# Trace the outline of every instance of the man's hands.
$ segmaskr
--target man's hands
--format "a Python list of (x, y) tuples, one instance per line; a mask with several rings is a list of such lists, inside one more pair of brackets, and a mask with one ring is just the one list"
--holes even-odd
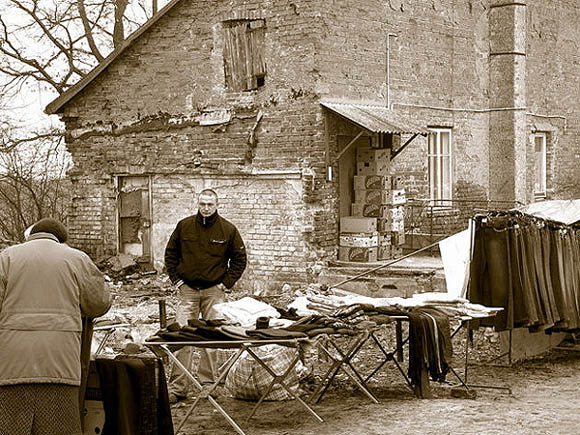
[[(227, 288), (223, 283), (220, 283), (214, 286), (225, 293), (231, 293), (232, 290)], [(176, 282), (175, 286), (178, 290), (185, 286), (186, 287), (187, 287), (187, 283), (186, 285), (183, 281), (181, 281), (177, 283)]]

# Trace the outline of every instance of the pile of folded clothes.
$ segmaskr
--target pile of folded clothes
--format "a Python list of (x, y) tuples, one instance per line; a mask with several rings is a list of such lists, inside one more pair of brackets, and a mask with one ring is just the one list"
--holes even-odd
[[(291, 339), (312, 337), (321, 334), (335, 334), (354, 335), (365, 329), (373, 328), (379, 325), (391, 322), (393, 318), (378, 311), (371, 304), (356, 303), (340, 306), (332, 306), (328, 305), (324, 312), (306, 315), (298, 315), (295, 309), (277, 308), (251, 298), (247, 297), (238, 301), (216, 305), (216, 315), (221, 317), (211, 320), (189, 320), (187, 326), (173, 323), (160, 330), (146, 341), (163, 341), (170, 342), (197, 341), (217, 342), (214, 347), (224, 347), (223, 342), (239, 340), (272, 340)], [(267, 320), (260, 324), (261, 319)]]

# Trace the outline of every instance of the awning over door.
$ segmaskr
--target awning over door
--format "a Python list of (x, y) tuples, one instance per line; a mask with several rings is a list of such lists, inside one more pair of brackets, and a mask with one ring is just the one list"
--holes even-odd
[(427, 135), (431, 132), (428, 129), (415, 124), (403, 115), (385, 107), (380, 106), (357, 104), (321, 102), (320, 104), (324, 107), (362, 128), (374, 133), (414, 134)]

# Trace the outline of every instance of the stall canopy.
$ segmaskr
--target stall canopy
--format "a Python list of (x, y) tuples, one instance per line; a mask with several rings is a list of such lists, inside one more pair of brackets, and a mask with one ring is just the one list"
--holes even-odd
[(529, 205), (520, 211), (528, 214), (545, 219), (560, 222), (567, 225), (571, 225), (580, 222), (580, 199), (573, 200), (554, 200), (537, 202)]
[(370, 105), (346, 103), (323, 102), (319, 103), (324, 107), (362, 128), (374, 133), (409, 134), (417, 134), (426, 135), (431, 132), (426, 128), (416, 125), (403, 114), (377, 105)]

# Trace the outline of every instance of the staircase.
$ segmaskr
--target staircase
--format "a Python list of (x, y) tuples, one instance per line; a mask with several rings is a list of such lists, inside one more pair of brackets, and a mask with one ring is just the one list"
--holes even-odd
[[(446, 292), (444, 271), (441, 259), (437, 256), (412, 256), (339, 286), (340, 289), (371, 297), (411, 297), (414, 293), (437, 292)], [(379, 262), (361, 263), (335, 261), (330, 263), (327, 269), (323, 271), (319, 277), (319, 283), (332, 287), (341, 282), (384, 264), (392, 262), (392, 260)]]

